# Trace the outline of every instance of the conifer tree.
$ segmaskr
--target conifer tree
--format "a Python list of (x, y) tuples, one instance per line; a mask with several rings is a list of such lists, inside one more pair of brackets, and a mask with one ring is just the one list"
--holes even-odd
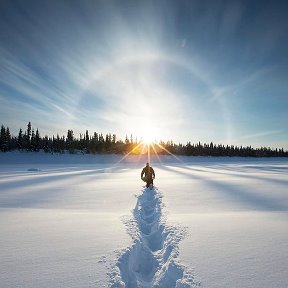
[(43, 149), (45, 152), (49, 152), (50, 148), (49, 145), (50, 147), (49, 142), (49, 140), (47, 135), (46, 134), (43, 140)]
[(116, 134), (113, 134), (112, 139), (112, 143), (115, 144), (116, 142)]
[(39, 151), (40, 149), (40, 136), (38, 128), (37, 127), (35, 138), (35, 151)]
[(23, 132), (21, 128), (20, 128), (18, 136), (17, 143), (18, 149), (22, 149), (23, 147)]
[(27, 142), (24, 144), (28, 145), (26, 147), (26, 149), (30, 150), (31, 148), (31, 128), (32, 130), (31, 126), (31, 122), (29, 122), (27, 126), (27, 130), (25, 142)]
[(98, 143), (99, 139), (98, 141), (98, 133), (94, 132), (94, 137), (93, 137), (95, 141), (95, 143)]
[(31, 138), (30, 145), (30, 149), (31, 151), (35, 151), (36, 149), (36, 142), (34, 129), (32, 129)]
[(7, 127), (6, 130), (6, 148), (8, 152), (10, 150), (11, 140), (11, 135), (9, 127)]
[(70, 153), (74, 153), (74, 142), (73, 144), (74, 139), (73, 130), (68, 130), (67, 135), (66, 141), (67, 149), (68, 149)]
[[(127, 134), (124, 141), (121, 139), (116, 142), (116, 135), (110, 133), (105, 135), (94, 132), (93, 137), (89, 136), (88, 129), (84, 134), (80, 134), (80, 138), (74, 138), (73, 130), (68, 130), (67, 137), (63, 136), (61, 137), (57, 133), (57, 137), (49, 138), (46, 136), (41, 138), (38, 130), (32, 129), (31, 122), (29, 122), (23, 136), (23, 130), (19, 129), (18, 137), (11, 135), (9, 127), (5, 128), (2, 123), (0, 134), (0, 151), (6, 151), (16, 149), (26, 149), (32, 151), (38, 151), (42, 149), (46, 152), (62, 152), (66, 150), (73, 154), (76, 148), (85, 153), (128, 153), (134, 149), (137, 144), (137, 136), (135, 142), (132, 135), (128, 138)], [(281, 148), (273, 149), (269, 147), (252, 148), (251, 146), (244, 147), (240, 146), (217, 144), (217, 145), (212, 142), (208, 143), (203, 143), (199, 142), (195, 144), (188, 142), (185, 146), (180, 143), (176, 144), (171, 139), (167, 142), (159, 141), (160, 146), (155, 145), (155, 151), (150, 149), (150, 153), (158, 153), (165, 154), (172, 153), (177, 155), (208, 156), (226, 156), (233, 157), (237, 156), (248, 157), (288, 157), (288, 152)], [(164, 148), (158, 148), (162, 146)]]
[(0, 147), (1, 151), (5, 152), (6, 150), (6, 131), (4, 126), (2, 123), (1, 127), (0, 138)]
[(89, 145), (90, 139), (89, 135), (88, 130), (86, 130), (85, 137), (85, 142), (84, 140), (86, 152), (89, 152)]

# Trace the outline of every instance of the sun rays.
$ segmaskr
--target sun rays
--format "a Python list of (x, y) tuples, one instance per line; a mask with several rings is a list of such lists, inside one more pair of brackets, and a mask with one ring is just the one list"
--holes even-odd
[[(150, 163), (154, 161), (154, 159), (158, 159), (157, 160), (162, 166), (162, 162), (160, 156), (163, 155), (169, 155), (176, 159), (177, 161), (182, 162), (178, 157), (166, 148), (160, 143), (154, 142), (150, 139), (152, 138), (145, 138), (143, 137), (139, 143), (131, 143), (131, 146), (129, 150), (116, 164), (117, 165), (124, 161), (125, 160), (130, 156), (135, 156), (136, 158), (136, 162), (137, 164), (146, 162)], [(151, 156), (156, 156), (156, 158), (155, 158)]]

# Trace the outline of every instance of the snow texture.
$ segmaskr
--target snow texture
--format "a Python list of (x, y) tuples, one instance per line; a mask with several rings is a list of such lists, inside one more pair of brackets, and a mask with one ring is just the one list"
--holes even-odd
[(168, 226), (162, 214), (162, 196), (156, 187), (152, 188), (144, 188), (142, 194), (137, 197), (137, 204), (133, 211), (134, 218), (134, 222), (126, 222), (128, 232), (134, 239), (133, 245), (125, 250), (118, 260), (117, 266), (119, 272), (115, 274), (115, 269), (111, 275), (110, 287), (125, 287), (129, 288), (136, 287), (179, 287), (193, 287), (200, 286), (195, 282), (191, 272), (189, 273), (185, 267), (177, 262), (178, 250), (178, 243), (183, 239), (184, 231), (180, 230), (180, 227), (172, 226)]
[(11, 152), (0, 154), (0, 287), (11, 288), (100, 287), (193, 287), (214, 288), (260, 288), (267, 287), (288, 288), (288, 225), (288, 159), (274, 158), (264, 159), (218, 157), (182, 157), (164, 156), (151, 158), (151, 163), (156, 173), (155, 190), (146, 190), (141, 187), (140, 173), (147, 159), (136, 156), (123, 159), (116, 155), (78, 155)]

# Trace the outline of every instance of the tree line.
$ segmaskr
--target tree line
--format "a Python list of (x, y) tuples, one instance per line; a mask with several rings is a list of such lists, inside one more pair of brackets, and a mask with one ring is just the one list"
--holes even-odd
[(125, 140), (117, 139), (116, 134), (104, 134), (95, 132), (90, 135), (87, 129), (79, 138), (75, 137), (73, 130), (68, 130), (66, 136), (53, 135), (52, 137), (45, 136), (41, 137), (38, 129), (35, 130), (29, 121), (26, 130), (22, 131), (21, 127), (17, 136), (11, 135), (9, 127), (1, 126), (0, 143), (0, 151), (5, 152), (14, 150), (31, 151), (37, 152), (42, 151), (49, 153), (66, 153), (64, 152), (75, 153), (108, 154), (125, 154), (130, 153), (134, 154), (145, 153), (157, 154), (164, 155), (168, 154), (194, 156), (229, 156), (252, 157), (288, 157), (288, 151), (282, 148), (278, 149), (272, 149), (269, 147), (253, 148), (250, 146), (244, 147), (242, 146), (226, 145), (210, 143), (200, 143), (192, 144), (189, 142), (184, 145), (180, 143), (176, 144), (172, 141), (161, 141), (149, 147), (144, 147), (138, 139), (133, 139), (132, 134), (130, 137), (126, 136)]

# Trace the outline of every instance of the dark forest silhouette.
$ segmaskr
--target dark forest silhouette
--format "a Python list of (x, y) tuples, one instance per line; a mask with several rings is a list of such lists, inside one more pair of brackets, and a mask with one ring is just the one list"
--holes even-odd
[[(94, 132), (93, 134), (89, 135), (88, 129), (84, 134), (80, 134), (80, 138), (76, 138), (72, 130), (68, 130), (67, 136), (56, 136), (49, 137), (47, 136), (41, 137), (38, 129), (35, 130), (29, 121), (26, 131), (19, 130), (18, 136), (11, 135), (9, 127), (1, 126), (0, 145), (0, 150), (4, 152), (16, 150), (25, 151), (44, 151), (50, 153), (66, 153), (64, 152), (74, 153), (111, 154), (125, 154), (129, 153), (136, 154), (147, 152), (139, 140), (133, 139), (132, 134), (129, 138), (126, 136), (125, 140), (117, 139), (116, 134), (106, 134), (105, 136), (101, 133)], [(176, 144), (172, 141), (165, 142), (161, 141), (149, 149), (151, 154), (157, 153), (163, 155), (168, 154), (194, 156), (230, 156), (253, 157), (288, 157), (288, 151), (282, 148), (278, 149), (272, 149), (269, 147), (253, 148), (250, 146), (244, 147), (240, 146), (215, 144), (212, 142), (208, 144), (203, 143), (192, 144), (189, 142), (185, 145), (180, 143)]]

